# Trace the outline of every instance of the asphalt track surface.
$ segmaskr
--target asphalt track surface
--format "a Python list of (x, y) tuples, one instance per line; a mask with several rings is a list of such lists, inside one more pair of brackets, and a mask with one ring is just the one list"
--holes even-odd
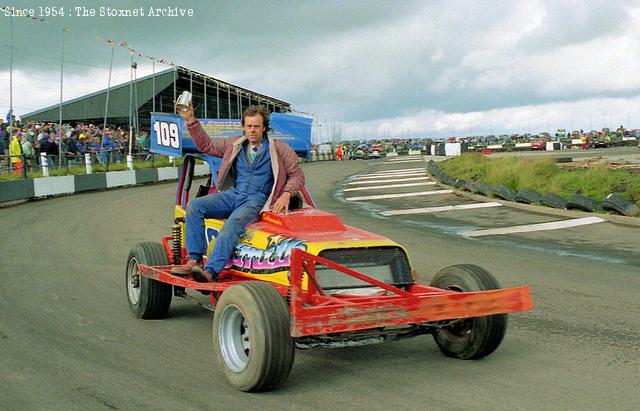
[(532, 288), (535, 307), (532, 312), (511, 314), (505, 340), (493, 355), (478, 361), (460, 361), (443, 356), (429, 335), (391, 343), (361, 347), (299, 351), (288, 381), (277, 391), (258, 394), (241, 393), (229, 387), (214, 364), (211, 337), (211, 313), (190, 302), (179, 299), (173, 300), (169, 318), (159, 321), (145, 321), (134, 318), (127, 305), (123, 274), (128, 250), (139, 241), (156, 241), (171, 230), (175, 183), (77, 195), (27, 203), (0, 210), (0, 225), (4, 234), (0, 247), (0, 408), (73, 410), (106, 409), (202, 410), (207, 409), (349, 409), (522, 410), (635, 410), (640, 408), (640, 266), (634, 261), (610, 262), (556, 254), (536, 249), (523, 250), (495, 241), (471, 240), (393, 218), (376, 218), (364, 209), (336, 199), (333, 192), (349, 176), (381, 167), (375, 164), (362, 162), (312, 163), (304, 166), (310, 188), (319, 207), (338, 214), (348, 224), (387, 236), (407, 247), (414, 267), (427, 279), (449, 264), (476, 263), (494, 273), (504, 287), (526, 284)]

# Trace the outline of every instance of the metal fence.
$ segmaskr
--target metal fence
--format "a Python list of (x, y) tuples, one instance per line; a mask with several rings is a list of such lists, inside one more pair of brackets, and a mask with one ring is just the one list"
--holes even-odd
[[(18, 178), (46, 177), (50, 175), (90, 174), (94, 172), (111, 171), (139, 168), (152, 168), (156, 166), (159, 160), (157, 155), (148, 151), (143, 151), (133, 154), (129, 162), (125, 151), (121, 149), (113, 149), (83, 154), (76, 154), (48, 155), (44, 153), (33, 155), (27, 155), (21, 154), (16, 156), (5, 154), (0, 156), (0, 176), (14, 176)], [(161, 163), (172, 163), (169, 158)], [(165, 156), (160, 156), (165, 160)]]

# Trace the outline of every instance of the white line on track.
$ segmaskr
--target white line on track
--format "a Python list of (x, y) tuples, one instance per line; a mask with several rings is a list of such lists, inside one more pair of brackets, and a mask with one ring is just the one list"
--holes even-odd
[(381, 163), (385, 165), (394, 164), (406, 163), (419, 162), (424, 162), (424, 160), (420, 159), (416, 160), (412, 160), (394, 161), (385, 161)]
[(358, 187), (352, 188), (346, 188), (342, 191), (347, 192), (351, 191), (372, 190), (381, 189), (405, 187), (420, 186), (435, 185), (435, 182), (416, 182), (418, 183), (395, 184), (379, 186)]
[(485, 203), (479, 203), (458, 205), (454, 205), (434, 207), (419, 208), (411, 209), (399, 210), (385, 211), (380, 213), (381, 215), (388, 216), (398, 215), (413, 214), (430, 213), (446, 211), (462, 210), (471, 209), (494, 207), (502, 206), (502, 203), (492, 202)]
[(420, 177), (400, 178), (386, 179), (382, 180), (366, 181), (355, 181), (347, 183), (347, 185), (354, 185), (375, 184), (384, 181), (385, 183), (390, 182), (400, 182), (424, 180), (429, 180), (429, 177), (421, 176)]
[(372, 174), (383, 174), (399, 172), (408, 172), (421, 171), (425, 171), (425, 167), (417, 167), (413, 168), (400, 169), (386, 170), (382, 170), (371, 173)]
[(365, 175), (356, 177), (355, 180), (373, 179), (382, 178), (410, 177), (425, 176), (426, 176), (426, 172), (424, 171), (414, 171), (414, 172), (386, 174), (384, 175)]
[(389, 170), (385, 172), (373, 172), (365, 174), (366, 175), (381, 175), (379, 176), (393, 174), (412, 173), (425, 172), (427, 171), (423, 168), (419, 168), (421, 169), (403, 170)]
[(575, 227), (580, 226), (603, 222), (604, 219), (597, 217), (587, 217), (581, 218), (552, 222), (516, 226), (500, 228), (476, 230), (464, 232), (460, 234), (469, 237), (475, 237), (491, 235), (496, 235), (518, 233), (541, 231)]
[(396, 157), (392, 157), (385, 159), (385, 161), (400, 162), (410, 160), (422, 159), (424, 157), (420, 156), (416, 155), (417, 156), (410, 156)]
[(437, 190), (433, 191), (420, 192), (408, 193), (390, 194), (378, 195), (366, 196), (345, 198), (346, 201), (357, 201), (368, 200), (383, 199), (396, 198), (407, 197), (420, 196), (442, 194), (449, 194), (454, 192), (451, 190)]

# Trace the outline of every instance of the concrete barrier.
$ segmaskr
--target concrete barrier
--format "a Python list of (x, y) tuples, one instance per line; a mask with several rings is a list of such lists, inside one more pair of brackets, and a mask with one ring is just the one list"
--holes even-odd
[(33, 180), (19, 179), (21, 180), (13, 180), (5, 181), (0, 183), (0, 202), (20, 200), (26, 198), (30, 198), (34, 197), (34, 189)]
[(135, 170), (135, 178), (137, 184), (157, 182), (158, 180), (158, 176), (157, 169), (151, 168), (145, 169)]
[[(153, 168), (130, 171), (116, 171), (112, 172), (52, 177), (43, 178), (0, 181), (0, 203), (23, 200), (62, 194), (72, 194), (78, 192), (149, 183), (167, 180), (176, 180), (178, 176), (178, 168), (168, 167), (157, 169)], [(196, 166), (195, 175), (205, 175), (209, 174), (208, 164)]]
[(558, 142), (546, 142), (546, 146), (545, 147), (547, 151), (561, 150), (562, 148), (562, 143)]
[(208, 164), (198, 164), (200, 165), (195, 165), (194, 170), (194, 175), (197, 176), (207, 175), (210, 174), (210, 169)]
[(58, 176), (60, 177), (37, 178), (33, 180), (34, 194), (35, 197), (39, 197), (53, 195), (73, 193), (75, 190), (74, 176)]
[(445, 155), (448, 156), (457, 156), (461, 155), (461, 144), (459, 143), (446, 143), (445, 146)]
[(78, 192), (92, 190), (102, 189), (106, 188), (106, 173), (98, 173), (96, 174), (90, 174), (78, 175), (74, 176), (74, 183), (75, 191)]
[(106, 184), (108, 188), (112, 187), (116, 187), (136, 184), (136, 175), (135, 171), (117, 171), (113, 172), (106, 172)]
[(178, 168), (168, 167), (157, 168), (158, 176), (158, 181), (162, 181), (166, 180), (177, 179), (178, 177)]

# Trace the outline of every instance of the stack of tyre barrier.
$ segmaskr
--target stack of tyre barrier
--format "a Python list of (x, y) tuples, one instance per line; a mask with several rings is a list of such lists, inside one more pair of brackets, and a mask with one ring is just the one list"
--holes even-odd
[(601, 202), (580, 194), (575, 194), (567, 199), (557, 194), (548, 192), (543, 194), (531, 189), (524, 188), (516, 192), (504, 185), (498, 184), (493, 187), (486, 183), (462, 179), (447, 175), (432, 159), (427, 165), (428, 172), (443, 184), (476, 194), (481, 194), (485, 196), (499, 198), (504, 200), (527, 204), (540, 205), (560, 209), (577, 210), (589, 212), (605, 211), (626, 216), (636, 217), (640, 216), (640, 209), (634, 203), (615, 193), (610, 194)]

